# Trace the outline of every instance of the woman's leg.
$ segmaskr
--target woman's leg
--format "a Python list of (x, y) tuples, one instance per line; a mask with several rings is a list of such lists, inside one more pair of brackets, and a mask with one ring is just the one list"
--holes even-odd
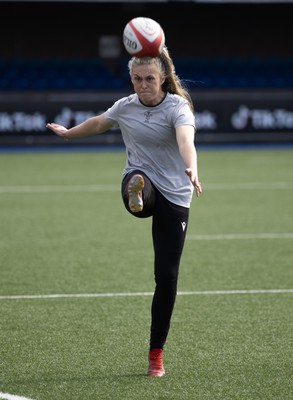
[[(125, 177), (122, 183), (122, 196), (126, 209), (133, 215), (142, 218), (153, 216), (152, 232), (155, 257), (154, 268), (156, 286), (153, 298), (151, 312), (152, 318), (151, 323), (150, 350), (148, 358), (149, 362), (148, 375), (160, 377), (165, 374), (162, 358), (162, 352), (169, 330), (171, 318), (175, 302), (177, 291), (177, 285), (179, 265), (184, 244), (189, 214), (189, 209), (175, 205), (166, 200), (162, 194), (155, 188), (147, 177), (140, 171), (134, 171)], [(143, 207), (142, 211), (136, 212), (132, 212), (129, 206), (129, 184), (136, 174), (143, 176), (144, 186), (142, 192)]]
[(189, 209), (174, 204), (169, 202), (159, 193), (157, 193), (156, 202), (156, 207), (153, 219), (152, 231), (155, 256), (155, 264), (154, 269), (156, 286), (152, 304), (152, 321), (151, 326), (150, 349), (163, 349), (169, 330), (171, 318), (175, 302), (177, 291), (177, 284), (180, 261), (184, 245), (189, 215)]

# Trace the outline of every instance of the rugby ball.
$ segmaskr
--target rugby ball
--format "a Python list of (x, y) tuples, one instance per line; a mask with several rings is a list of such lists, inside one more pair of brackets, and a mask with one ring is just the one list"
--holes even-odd
[(136, 17), (129, 21), (126, 25), (124, 29), (123, 36), (123, 43), (127, 52), (131, 55), (139, 58), (146, 57), (156, 57), (160, 55), (162, 51), (165, 44), (165, 35), (163, 30), (160, 24), (154, 20), (150, 18), (144, 17)]

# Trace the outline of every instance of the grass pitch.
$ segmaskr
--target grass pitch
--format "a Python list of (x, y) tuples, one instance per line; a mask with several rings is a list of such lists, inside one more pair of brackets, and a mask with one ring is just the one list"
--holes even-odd
[(177, 301), (164, 354), (166, 377), (159, 379), (146, 377), (150, 316), (151, 294), (154, 289), (151, 220), (134, 219), (123, 207), (120, 192), (121, 175), (125, 159), (124, 153), (46, 153), (0, 154), (0, 400), (6, 393), (35, 400), (190, 400), (290, 400), (293, 396), (292, 351), (293, 261), (293, 151), (271, 150), (198, 151), (200, 176), (204, 192), (201, 198), (193, 200), (185, 248), (181, 264)]

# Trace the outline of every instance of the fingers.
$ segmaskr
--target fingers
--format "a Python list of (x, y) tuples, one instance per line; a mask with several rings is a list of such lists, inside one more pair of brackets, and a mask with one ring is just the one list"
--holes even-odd
[(61, 125), (59, 125), (54, 123), (47, 123), (46, 126), (47, 128), (51, 129), (54, 128), (52, 129), (57, 128)]
[(47, 128), (57, 133), (59, 133), (60, 129), (61, 128), (63, 128), (59, 125), (54, 123), (48, 123), (46, 124), (46, 128)]
[(191, 168), (187, 168), (185, 171), (185, 173), (189, 176), (190, 180), (193, 185), (195, 189), (196, 196), (199, 197), (201, 195), (202, 191), (201, 182), (199, 182), (197, 176), (196, 177), (193, 173), (193, 170)]
[(201, 195), (202, 191), (201, 183), (199, 182), (194, 185), (195, 187), (196, 196), (199, 197)]
[(59, 125), (60, 124), (51, 123), (47, 123), (45, 127), (51, 130), (59, 136), (63, 137), (65, 141), (69, 141), (69, 137), (66, 136), (68, 129), (63, 126)]

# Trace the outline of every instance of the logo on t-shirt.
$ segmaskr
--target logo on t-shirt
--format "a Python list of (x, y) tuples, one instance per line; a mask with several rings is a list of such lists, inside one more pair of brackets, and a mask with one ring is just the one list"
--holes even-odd
[(144, 113), (145, 117), (145, 121), (143, 121), (149, 123), (150, 122), (150, 118), (152, 115), (151, 111), (147, 111)]

